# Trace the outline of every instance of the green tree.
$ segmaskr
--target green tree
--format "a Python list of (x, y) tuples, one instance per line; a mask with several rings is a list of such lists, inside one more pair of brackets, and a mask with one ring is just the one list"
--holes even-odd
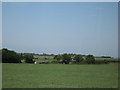
[(70, 54), (66, 54), (66, 53), (62, 55), (62, 57), (63, 63), (68, 64), (69, 64), (69, 63), (71, 60), (71, 55)]
[(86, 58), (86, 62), (89, 64), (94, 64), (95, 63), (95, 59), (93, 55), (87, 55)]
[(76, 60), (77, 63), (79, 63), (84, 60), (82, 56), (80, 55), (75, 55), (74, 60)]
[(34, 63), (33, 59), (34, 59), (33, 55), (31, 54), (25, 54), (24, 57), (26, 63)]
[(5, 48), (3, 48), (2, 51), (2, 62), (5, 63), (21, 63), (21, 56), (17, 53), (15, 51), (9, 50)]
[(61, 55), (55, 55), (54, 58), (55, 59), (58, 61), (59, 61), (63, 58), (62, 57)]

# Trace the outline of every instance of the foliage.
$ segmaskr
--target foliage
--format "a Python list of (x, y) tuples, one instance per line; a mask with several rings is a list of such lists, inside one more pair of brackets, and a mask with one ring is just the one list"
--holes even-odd
[(59, 61), (55, 60), (54, 60), (49, 63), (53, 64), (57, 64), (60, 63)]
[(3, 79), (2, 87), (5, 88), (118, 88), (118, 66), (117, 64), (95, 65), (78, 65), (74, 64), (72, 65), (54, 64), (45, 64), (41, 65), (37, 64), (36, 65), (26, 64), (12, 64), (4, 63), (3, 66), (3, 72), (2, 81)]
[(21, 56), (17, 53), (14, 51), (9, 50), (5, 48), (3, 48), (2, 51), (2, 62), (5, 63), (21, 63)]
[(62, 56), (60, 55), (55, 55), (54, 58), (55, 59), (58, 61), (62, 59)]
[(25, 55), (24, 56), (25, 62), (28, 63), (34, 63), (33, 59), (34, 59), (33, 55), (31, 54), (27, 54)]
[(2, 63), (2, 49), (0, 49), (0, 63)]
[(69, 64), (69, 63), (71, 60), (71, 55), (70, 54), (66, 54), (66, 53), (62, 55), (62, 57), (63, 63), (68, 64)]
[(75, 55), (74, 60), (76, 60), (77, 63), (79, 63), (84, 60), (82, 56), (80, 55)]
[(95, 60), (94, 56), (92, 55), (87, 55), (86, 58), (86, 62), (89, 64), (94, 64)]
[(101, 58), (113, 58), (110, 56), (101, 56)]

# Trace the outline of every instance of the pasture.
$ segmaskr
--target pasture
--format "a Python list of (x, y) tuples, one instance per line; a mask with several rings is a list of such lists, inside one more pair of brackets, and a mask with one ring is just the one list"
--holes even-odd
[(38, 59), (33, 59), (38, 63), (43, 61), (50, 62), (54, 61), (54, 58), (53, 60), (54, 56), (45, 56), (33, 55), (35, 56), (33, 57)]
[(110, 64), (92, 65), (83, 65), (73, 64), (69, 65), (61, 64), (24, 64), (15, 64), (3, 63), (3, 75), (2, 79), (3, 79), (2, 87), (5, 88), (117, 88), (118, 86), (118, 65), (116, 64), (110, 63)]
[(0, 89), (2, 89), (2, 63), (0, 63)]

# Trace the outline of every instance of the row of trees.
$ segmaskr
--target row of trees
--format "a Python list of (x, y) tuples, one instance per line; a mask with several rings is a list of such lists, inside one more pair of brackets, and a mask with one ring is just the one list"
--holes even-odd
[(20, 55), (13, 51), (9, 50), (5, 48), (3, 49), (2, 50), (2, 62), (5, 63), (21, 63), (21, 59), (20, 61), (21, 58)]
[[(5, 48), (3, 48), (2, 51), (2, 62), (5, 63), (23, 63), (21, 61), (23, 60), (27, 63), (34, 63), (35, 62), (34, 59), (36, 59), (32, 56), (35, 54), (29, 53), (16, 53), (15, 51), (9, 50)], [(91, 64), (93, 64), (95, 61), (95, 59), (93, 55), (87, 55), (87, 56), (76, 54), (70, 54), (64, 53), (66, 54), (58, 55), (54, 55), (54, 59), (57, 60), (58, 64), (59, 62), (63, 63), (68, 64), (71, 62), (79, 63), (83, 61), (86, 61), (86, 63)]]
[(2, 62), (5, 63), (21, 63), (21, 60), (25, 60), (26, 63), (34, 63), (33, 59), (33, 55), (28, 53), (27, 54), (23, 53), (16, 53), (15, 51), (9, 50), (5, 48), (3, 48), (2, 51)]
[(55, 59), (59, 62), (62, 61), (62, 63), (69, 64), (70, 62), (74, 62), (75, 60), (75, 63), (79, 63), (83, 61), (84, 59), (86, 63), (91, 64), (95, 63), (95, 59), (93, 55), (88, 55), (85, 57), (82, 56), (84, 55), (80, 55), (76, 54), (78, 55), (74, 54), (64, 54), (62, 55), (55, 55), (54, 58)]

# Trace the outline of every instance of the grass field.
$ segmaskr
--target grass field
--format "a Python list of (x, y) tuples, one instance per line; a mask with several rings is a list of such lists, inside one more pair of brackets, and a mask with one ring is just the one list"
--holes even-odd
[(3, 78), (2, 76), (3, 81), (2, 86), (3, 84), (3, 88), (117, 88), (118, 86), (118, 68), (117, 64), (112, 64), (111, 62), (111, 64), (93, 65), (78, 65), (72, 64), (74, 65), (55, 64), (17, 64), (3, 64)]
[[(50, 62), (54, 60), (54, 58), (53, 60), (54, 56), (42, 56), (34, 55), (35, 58), (38, 58), (34, 60), (38, 63), (41, 61), (45, 61)], [(46, 58), (48, 59), (45, 59)]]
[(111, 61), (112, 60), (116, 60), (117, 62), (118, 58), (95, 58), (95, 60), (107, 60)]
[(2, 89), (2, 63), (0, 63), (0, 89)]

